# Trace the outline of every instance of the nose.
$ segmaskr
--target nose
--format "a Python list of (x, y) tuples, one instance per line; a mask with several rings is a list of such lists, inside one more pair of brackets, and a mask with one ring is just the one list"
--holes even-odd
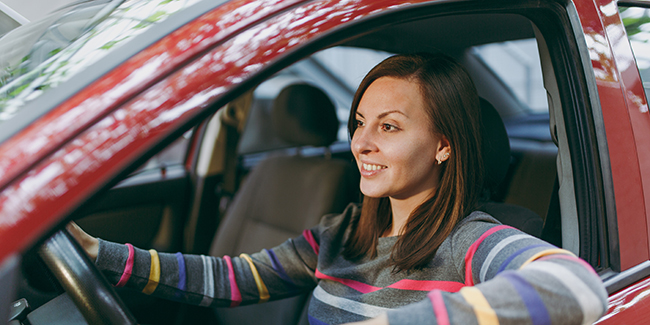
[(373, 134), (371, 129), (367, 127), (362, 127), (356, 129), (353, 135), (351, 143), (351, 147), (355, 155), (363, 154), (367, 154), (374, 151), (377, 151), (377, 146), (375, 137)]

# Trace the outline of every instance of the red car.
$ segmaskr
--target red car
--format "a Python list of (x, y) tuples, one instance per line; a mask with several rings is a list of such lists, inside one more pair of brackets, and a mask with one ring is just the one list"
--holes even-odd
[[(393, 53), (441, 51), (458, 59), (471, 74), (481, 96), (496, 108), (507, 130), (511, 153), (505, 156), (504, 171), (489, 194), (491, 202), (522, 207), (533, 214), (524, 230), (577, 254), (599, 273), (610, 295), (609, 309), (599, 324), (642, 324), (650, 313), (650, 121), (645, 87), (650, 88), (650, 1), (544, 1), (257, 0), (209, 1), (155, 0), (85, 1), (60, 9), (42, 21), (16, 29), (0, 39), (0, 271), (0, 319), (32, 323), (124, 323), (135, 322), (176, 324), (213, 321), (240, 323), (260, 321), (288, 324), (300, 324), (307, 296), (229, 311), (210, 311), (154, 301), (123, 291), (116, 293), (65, 232), (65, 225), (72, 219), (94, 236), (160, 250), (205, 254), (237, 254), (275, 245), (317, 222), (324, 213), (341, 211), (345, 203), (359, 198), (355, 172), (348, 169), (351, 158), (345, 127), (350, 101), (360, 79), (375, 63)], [(281, 134), (306, 125), (301, 116), (292, 126), (274, 121), (280, 89), (295, 82), (316, 85), (331, 99), (335, 120), (327, 140), (291, 141)], [(329, 166), (321, 171), (335, 195), (323, 200), (304, 175), (292, 176), (279, 163), (278, 172), (259, 172), (277, 155), (298, 159), (318, 159), (343, 166), (338, 176), (331, 176)], [(273, 216), (252, 218), (241, 211), (280, 212), (288, 206), (301, 210), (302, 219)], [(316, 128), (323, 122), (319, 106), (302, 105), (295, 114), (317, 115)], [(295, 182), (306, 186), (294, 190)]]

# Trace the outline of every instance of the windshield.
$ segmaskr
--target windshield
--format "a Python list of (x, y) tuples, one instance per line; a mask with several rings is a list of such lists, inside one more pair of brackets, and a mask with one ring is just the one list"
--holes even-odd
[(152, 26), (160, 23), (173, 14), (199, 1), (197, 0), (100, 0), (81, 3), (58, 11), (40, 21), (25, 25), (14, 30), (0, 39), (0, 124), (12, 119), (27, 103), (65, 82), (117, 48), (122, 46)]

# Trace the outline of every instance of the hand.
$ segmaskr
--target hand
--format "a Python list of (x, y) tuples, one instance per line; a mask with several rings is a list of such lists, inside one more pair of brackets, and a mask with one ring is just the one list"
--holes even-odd
[(384, 313), (384, 314), (372, 319), (360, 322), (350, 323), (346, 324), (349, 325), (389, 325), (389, 320), (388, 322), (387, 314)]
[(67, 231), (71, 234), (84, 250), (90, 258), (92, 262), (95, 262), (98, 253), (99, 243), (98, 239), (89, 235), (85, 232), (74, 222), (70, 222), (66, 227)]

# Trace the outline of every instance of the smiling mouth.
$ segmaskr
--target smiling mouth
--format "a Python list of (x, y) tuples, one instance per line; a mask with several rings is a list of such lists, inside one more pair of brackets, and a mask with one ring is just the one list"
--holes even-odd
[(363, 163), (362, 166), (363, 170), (370, 171), (374, 171), (384, 169), (388, 167), (386, 166), (377, 165), (371, 164), (367, 164)]

